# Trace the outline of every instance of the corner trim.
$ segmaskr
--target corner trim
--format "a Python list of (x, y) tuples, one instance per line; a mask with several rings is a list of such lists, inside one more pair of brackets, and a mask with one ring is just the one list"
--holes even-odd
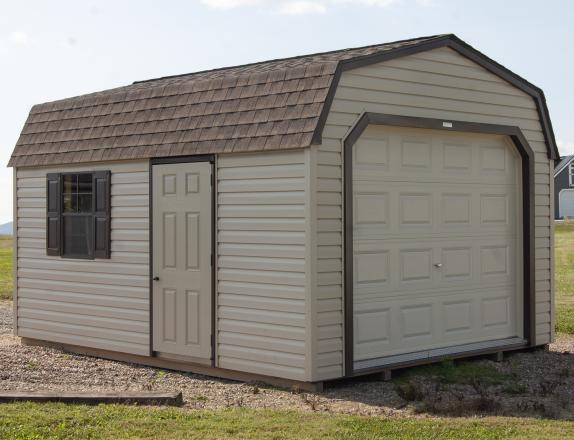
[(535, 248), (534, 165), (534, 153), (519, 127), (512, 126), (416, 117), (401, 116), (367, 112), (361, 115), (343, 140), (344, 168), (343, 172), (344, 182), (344, 290), (345, 377), (350, 377), (356, 375), (353, 365), (354, 361), (353, 316), (353, 227), (352, 148), (362, 134), (369, 125), (385, 125), (402, 127), (503, 135), (508, 136), (516, 147), (522, 159), (522, 198), (523, 220), (523, 284), (524, 294), (523, 309), (524, 337), (529, 347), (535, 346), (536, 340), (535, 311)]
[(454, 35), (450, 34), (416, 44), (397, 48), (339, 62), (335, 71), (325, 102), (312, 138), (312, 144), (322, 144), (322, 135), (342, 73), (346, 71), (426, 51), (443, 47), (448, 47), (452, 49), (531, 96), (535, 102), (547, 149), (548, 159), (556, 159), (560, 157), (545, 97), (543, 91), (539, 88), (474, 48)]
[(18, 168), (14, 166), (13, 171), (13, 214), (13, 225), (12, 238), (13, 254), (12, 269), (13, 293), (12, 297), (13, 301), (13, 335), (18, 337), (18, 243), (19, 239), (18, 222), (18, 207), (17, 184), (17, 178)]

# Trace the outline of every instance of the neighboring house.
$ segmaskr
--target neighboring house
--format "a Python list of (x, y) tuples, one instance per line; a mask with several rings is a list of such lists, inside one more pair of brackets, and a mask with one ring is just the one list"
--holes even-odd
[(574, 154), (560, 158), (554, 169), (554, 193), (555, 219), (574, 218)]
[(316, 383), (441, 359), (541, 346), (553, 341), (552, 233), (550, 183), (557, 148), (542, 91), (450, 34), (161, 78), (33, 107), (9, 163), (14, 168), (16, 244), (15, 332), (28, 343), (59, 344), (76, 351), (128, 361), (240, 379), (285, 380)]

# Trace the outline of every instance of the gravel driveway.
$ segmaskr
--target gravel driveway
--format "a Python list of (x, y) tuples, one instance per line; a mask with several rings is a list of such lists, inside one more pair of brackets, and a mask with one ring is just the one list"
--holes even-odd
[(462, 412), (514, 415), (539, 415), (562, 418), (574, 418), (574, 337), (560, 338), (548, 352), (542, 350), (529, 353), (517, 353), (498, 363), (486, 359), (475, 362), (513, 377), (511, 385), (503, 384), (482, 389), (478, 386), (441, 384), (428, 377), (409, 385), (420, 387), (418, 399), (407, 397), (397, 382), (385, 382), (367, 379), (335, 383), (323, 393), (297, 393), (260, 385), (232, 382), (193, 374), (181, 373), (66, 353), (55, 349), (21, 345), (19, 339), (12, 335), (12, 307), (10, 302), (0, 302), (0, 390), (17, 390), (116, 391), (127, 390), (182, 391), (186, 408), (221, 408), (235, 406), (280, 409), (293, 409), (369, 415), (404, 416), (422, 412), (458, 413)]

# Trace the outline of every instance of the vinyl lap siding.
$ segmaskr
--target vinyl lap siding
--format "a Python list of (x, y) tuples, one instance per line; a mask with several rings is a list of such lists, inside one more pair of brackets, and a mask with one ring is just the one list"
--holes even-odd
[[(89, 167), (83, 166), (16, 170), (18, 236), (17, 279), (17, 332), (18, 336), (141, 355), (149, 355), (149, 228), (148, 199), (149, 181), (148, 162), (116, 163)], [(85, 260), (65, 259), (46, 255), (46, 174), (50, 172), (95, 170), (111, 169), (112, 188), (111, 260)]]
[(305, 151), (294, 151), (219, 156), (217, 168), (217, 242), (217, 275), (217, 367), (300, 380), (306, 379), (306, 325), (305, 210)]
[(343, 308), (342, 285), (343, 281), (342, 232), (343, 198), (342, 187), (340, 143), (325, 142), (313, 153), (316, 163), (315, 184), (311, 186), (316, 189), (316, 247), (316, 279), (312, 294), (316, 300), (313, 311), (314, 333), (316, 352), (314, 363), (314, 380), (322, 380), (340, 377), (343, 375)]
[[(317, 148), (319, 174), (324, 173), (325, 181), (317, 190), (318, 203), (334, 212), (338, 207), (341, 214), (329, 219), (329, 232), (334, 238), (328, 242), (334, 245), (342, 236), (342, 208), (324, 188), (326, 184), (342, 183), (342, 139), (364, 111), (402, 115), (520, 126), (535, 153), (535, 187), (536, 309), (536, 344), (544, 344), (551, 340), (551, 238), (551, 207), (550, 186), (552, 182), (552, 168), (546, 152), (546, 148), (534, 101), (529, 96), (450, 49), (442, 48), (344, 72), (341, 78), (323, 134), (323, 144)], [(331, 280), (328, 296), (343, 299), (342, 282), (334, 283), (342, 275), (342, 250), (338, 251), (326, 244), (324, 249), (319, 244), (318, 265), (330, 268), (318, 278)], [(340, 356), (330, 355), (332, 362), (314, 366), (314, 373), (317, 379), (327, 379), (341, 370), (342, 348)], [(319, 338), (319, 351), (328, 352), (328, 346), (338, 347), (343, 338), (336, 339), (334, 332)], [(342, 326), (342, 302), (340, 302), (339, 314)]]

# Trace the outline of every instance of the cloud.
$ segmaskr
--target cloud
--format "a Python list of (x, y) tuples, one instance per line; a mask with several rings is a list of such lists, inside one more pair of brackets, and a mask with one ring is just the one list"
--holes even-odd
[(202, 4), (214, 9), (220, 9), (225, 10), (232, 9), (240, 7), (249, 6), (255, 6), (266, 2), (259, 0), (200, 0)]
[(568, 140), (564, 140), (558, 139), (557, 142), (560, 154), (561, 156), (574, 154), (574, 141)]
[(389, 6), (398, 2), (398, 0), (334, 0), (335, 3), (343, 3), (357, 5), (376, 6), (381, 7), (385, 7)]
[(27, 33), (19, 31), (15, 31), (15, 32), (10, 33), (8, 37), (8, 41), (13, 44), (19, 46), (27, 46), (31, 43), (31, 39), (29, 35)]
[(278, 11), (280, 14), (289, 15), (297, 15), (317, 13), (322, 13), (326, 12), (327, 8), (323, 2), (315, 1), (289, 1), (291, 2), (286, 2), (281, 5)]
[[(202, 4), (210, 8), (220, 10), (229, 10), (246, 7), (253, 8), (285, 15), (299, 15), (325, 13), (332, 7), (336, 6), (369, 7), (388, 7), (406, 0), (200, 0)], [(425, 7), (432, 6), (436, 0), (407, 0), (415, 3), (420, 7)]]

